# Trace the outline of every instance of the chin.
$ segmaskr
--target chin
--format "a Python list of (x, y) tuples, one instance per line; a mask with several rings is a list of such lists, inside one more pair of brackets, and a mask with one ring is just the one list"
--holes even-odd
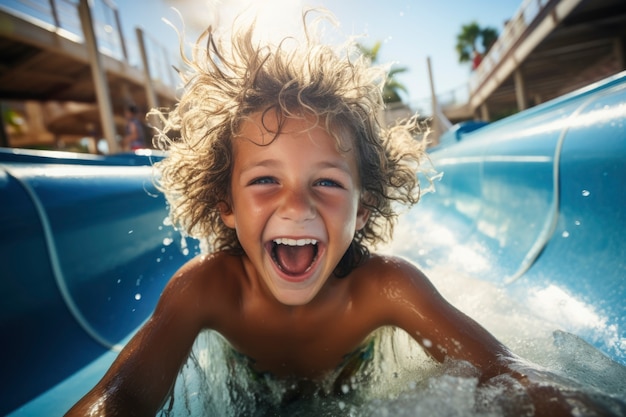
[(274, 289), (272, 292), (275, 298), (282, 304), (290, 306), (300, 306), (305, 305), (312, 301), (315, 297), (319, 291), (312, 289), (286, 290), (284, 289)]

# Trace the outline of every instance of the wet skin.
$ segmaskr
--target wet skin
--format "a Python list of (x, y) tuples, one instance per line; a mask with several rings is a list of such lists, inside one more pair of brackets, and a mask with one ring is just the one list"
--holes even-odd
[[(311, 128), (311, 119), (288, 120), (281, 134), (270, 143), (274, 135), (260, 126), (260, 114), (244, 121), (237, 137), (233, 139), (235, 160), (232, 173), (230, 209), (221, 213), (224, 224), (235, 229), (245, 252), (241, 257), (222, 252), (195, 258), (182, 267), (168, 283), (152, 316), (123, 350), (104, 377), (71, 411), (81, 416), (90, 413), (153, 415), (166, 397), (199, 332), (203, 329), (214, 329), (224, 336), (234, 349), (251, 358), (257, 371), (269, 372), (278, 377), (320, 378), (335, 370), (347, 355), (359, 348), (374, 330), (385, 325), (401, 327), (439, 361), (449, 357), (467, 360), (480, 368), (486, 377), (508, 371), (513, 355), (482, 327), (447, 303), (417, 267), (403, 259), (373, 255), (344, 278), (336, 278), (332, 272), (349, 245), (356, 231), (365, 225), (369, 213), (359, 204), (361, 196), (354, 153), (338, 150), (335, 140), (320, 127)], [(288, 246), (317, 246), (304, 249), (277, 248), (277, 241)], [(264, 124), (273, 132), (276, 121), (269, 119)], [(350, 149), (349, 143), (343, 143), (341, 149)]]

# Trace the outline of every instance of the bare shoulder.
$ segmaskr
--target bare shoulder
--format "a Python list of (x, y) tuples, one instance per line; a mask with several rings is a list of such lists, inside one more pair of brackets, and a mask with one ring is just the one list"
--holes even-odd
[(416, 302), (429, 303), (441, 298), (438, 292), (427, 276), (421, 270), (417, 265), (406, 259), (389, 255), (372, 254), (366, 262), (354, 271), (357, 285), (381, 302), (388, 301), (395, 304), (401, 299), (410, 299)]
[(358, 269), (358, 273), (368, 276), (370, 280), (380, 285), (385, 285), (393, 283), (399, 284), (404, 282), (408, 285), (421, 285), (425, 284), (430, 285), (430, 281), (417, 265), (403, 258), (389, 255), (371, 254), (367, 261)]
[(241, 262), (241, 258), (224, 252), (218, 252), (213, 254), (196, 256), (181, 267), (171, 278), (163, 292), (155, 313), (157, 314), (162, 310), (175, 310), (186, 313), (202, 321), (202, 326), (210, 326), (213, 317), (218, 316), (232, 305), (231, 300), (240, 297), (242, 279), (245, 273)]

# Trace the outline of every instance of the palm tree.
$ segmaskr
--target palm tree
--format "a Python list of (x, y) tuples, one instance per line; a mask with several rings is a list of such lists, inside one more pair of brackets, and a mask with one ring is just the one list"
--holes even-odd
[[(497, 29), (490, 27), (481, 28), (476, 21), (461, 26), (461, 31), (457, 36), (456, 50), (459, 55), (459, 63), (470, 62), (474, 62), (476, 67), (475, 58), (485, 56), (498, 38), (498, 33)], [(480, 38), (482, 50), (479, 50), (477, 46), (477, 45)]]
[[(396, 75), (408, 71), (408, 68), (404, 67), (392, 67), (387, 75), (387, 78), (383, 87), (382, 95), (385, 103), (395, 103), (402, 102), (402, 99), (400, 95), (400, 90), (408, 94), (408, 91), (406, 87), (396, 79)], [(372, 64), (378, 63), (378, 57), (382, 42), (378, 41), (370, 48), (361, 44), (357, 44), (360, 53), (370, 60)]]

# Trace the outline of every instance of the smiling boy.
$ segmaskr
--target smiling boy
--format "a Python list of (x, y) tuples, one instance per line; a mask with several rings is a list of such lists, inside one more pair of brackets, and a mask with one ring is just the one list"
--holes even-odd
[[(322, 290), (351, 243), (356, 232), (364, 227), (369, 213), (360, 203), (360, 188), (357, 164), (353, 153), (340, 151), (335, 140), (311, 117), (285, 119), (277, 138), (273, 132), (278, 132), (278, 118), (274, 110), (263, 113), (255, 113), (243, 123), (233, 142), (233, 162), (229, 209), (221, 215), (225, 225), (235, 230), (245, 255), (242, 260), (247, 270), (255, 275), (254, 280), (264, 285), (258, 287), (282, 304), (295, 307), (307, 304)], [(347, 148), (354, 145), (345, 140), (340, 146)]]
[[(415, 119), (386, 131), (376, 122), (382, 108), (380, 71), (361, 58), (352, 59), (311, 40), (290, 49), (285, 41), (278, 46), (259, 46), (252, 41), (251, 32), (234, 34), (230, 50), (217, 44), (211, 31), (207, 31), (208, 51), (195, 50), (193, 60), (185, 62), (193, 69), (178, 106), (168, 116), (161, 143), (170, 155), (159, 164), (159, 183), (169, 200), (173, 222), (191, 235), (210, 242), (211, 252), (192, 259), (170, 279), (152, 316), (126, 346), (103, 378), (67, 415), (154, 415), (163, 404), (197, 336), (204, 328), (219, 332), (242, 357), (247, 357), (253, 372), (314, 382), (332, 375), (341, 375), (347, 359), (368, 343), (371, 333), (382, 326), (395, 326), (406, 331), (437, 361), (451, 358), (469, 361), (480, 370), (483, 380), (506, 372), (525, 382), (525, 378), (512, 369), (518, 361), (511, 352), (478, 324), (445, 301), (418, 267), (400, 258), (371, 254), (368, 248), (390, 237), (397, 204), (413, 205), (419, 198), (418, 166), (423, 156), (423, 144), (414, 139)], [(169, 141), (166, 137), (177, 131), (181, 136)]]

